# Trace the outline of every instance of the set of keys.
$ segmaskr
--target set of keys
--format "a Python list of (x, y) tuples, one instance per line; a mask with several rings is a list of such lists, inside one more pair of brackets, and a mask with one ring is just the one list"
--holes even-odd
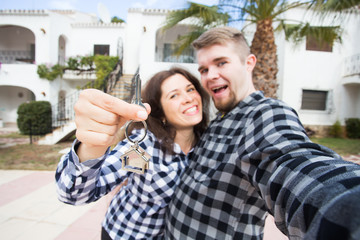
[[(122, 164), (122, 169), (128, 171), (143, 174), (145, 170), (149, 168), (149, 161), (151, 157), (146, 151), (139, 146), (139, 143), (144, 140), (147, 134), (147, 125), (145, 121), (141, 121), (145, 129), (145, 135), (140, 139), (135, 141), (129, 138), (128, 132), (129, 126), (135, 121), (131, 120), (126, 123), (125, 134), (127, 140), (134, 144), (121, 156)], [(135, 77), (135, 93), (131, 103), (139, 105), (147, 109), (144, 105), (141, 100), (141, 80), (138, 72)]]

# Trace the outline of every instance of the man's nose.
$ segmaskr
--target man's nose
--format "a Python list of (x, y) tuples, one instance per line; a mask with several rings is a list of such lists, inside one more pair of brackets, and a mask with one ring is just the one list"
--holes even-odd
[(219, 78), (219, 73), (216, 68), (212, 67), (211, 66), (208, 70), (207, 78), (211, 80)]

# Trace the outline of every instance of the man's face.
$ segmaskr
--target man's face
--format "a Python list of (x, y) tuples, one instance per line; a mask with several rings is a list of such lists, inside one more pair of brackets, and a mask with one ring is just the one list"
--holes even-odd
[(215, 105), (218, 110), (224, 112), (228, 112), (234, 108), (237, 104), (255, 90), (252, 83), (251, 73), (256, 61), (255, 56), (251, 55), (248, 56), (245, 62), (241, 62), (240, 57), (232, 43), (229, 43), (222, 45), (217, 44), (204, 48), (197, 50), (197, 56), (199, 67), (198, 69), (201, 75), (201, 81), (203, 86), (209, 93), (211, 95)]

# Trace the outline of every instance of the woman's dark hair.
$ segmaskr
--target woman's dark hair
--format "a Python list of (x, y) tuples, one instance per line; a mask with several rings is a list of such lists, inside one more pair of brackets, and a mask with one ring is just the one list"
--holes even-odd
[(180, 74), (182, 75), (193, 84), (195, 88), (201, 97), (203, 110), (202, 117), (203, 117), (201, 122), (194, 126), (195, 139), (191, 146), (193, 146), (196, 144), (202, 134), (205, 130), (208, 124), (209, 118), (209, 96), (205, 90), (202, 87), (198, 79), (186, 70), (178, 67), (172, 67), (171, 69), (163, 71), (157, 73), (146, 83), (145, 87), (142, 92), (142, 102), (150, 104), (151, 108), (151, 112), (147, 120), (148, 128), (159, 140), (161, 140), (162, 149), (168, 152), (173, 153), (173, 148), (174, 140), (176, 132), (174, 127), (166, 121), (165, 125), (162, 120), (166, 118), (162, 107), (160, 101), (162, 93), (161, 88), (163, 82), (170, 77), (176, 74)]

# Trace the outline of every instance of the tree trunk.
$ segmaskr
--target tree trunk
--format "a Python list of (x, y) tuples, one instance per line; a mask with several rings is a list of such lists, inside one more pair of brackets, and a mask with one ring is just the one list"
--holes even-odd
[(277, 64), (276, 43), (275, 45), (274, 31), (272, 25), (272, 19), (266, 19), (257, 22), (257, 26), (251, 46), (250, 50), (257, 58), (257, 63), (254, 69), (253, 74), (253, 81), (256, 89), (263, 91), (267, 97), (277, 98), (277, 91), (278, 85), (276, 77), (278, 70)]

